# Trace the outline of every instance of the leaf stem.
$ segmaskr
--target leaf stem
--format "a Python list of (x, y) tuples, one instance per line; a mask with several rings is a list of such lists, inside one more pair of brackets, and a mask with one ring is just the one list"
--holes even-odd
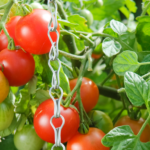
[(82, 82), (82, 78), (85, 72), (86, 59), (86, 57), (83, 61), (80, 69), (81, 71), (78, 78), (76, 85), (72, 91), (71, 91), (63, 102), (64, 103), (64, 107), (68, 107), (71, 101), (71, 99), (73, 95), (77, 90), (77, 88), (78, 90)]
[(142, 76), (142, 78), (144, 78), (150, 75), (150, 72), (148, 72), (148, 73)]
[(150, 6), (150, 1), (146, 6), (145, 8), (144, 6), (143, 12), (142, 10), (141, 16), (144, 16), (145, 15), (147, 11)]
[(85, 59), (85, 56), (80, 56), (69, 53), (65, 52), (66, 51), (59, 50), (59, 52), (60, 54), (69, 58), (77, 60), (81, 60)]
[(141, 66), (142, 65), (149, 65), (150, 63), (150, 62), (142, 62), (138, 64)]
[(12, 0), (8, 1), (8, 2), (5, 6), (5, 11), (3, 16), (2, 17), (0, 24), (0, 29), (4, 29), (3, 30), (8, 40), (8, 49), (14, 50), (15, 48), (14, 40), (11, 38), (6, 28), (5, 29), (5, 24), (7, 20), (8, 15), (12, 6), (14, 2), (15, 1)]
[(138, 134), (137, 135), (137, 136), (140, 140), (140, 137), (142, 133), (150, 119), (150, 113), (148, 117), (142, 126)]
[(103, 81), (101, 84), (102, 87), (106, 82), (107, 80), (111, 78), (114, 73), (114, 71), (111, 71), (108, 75)]

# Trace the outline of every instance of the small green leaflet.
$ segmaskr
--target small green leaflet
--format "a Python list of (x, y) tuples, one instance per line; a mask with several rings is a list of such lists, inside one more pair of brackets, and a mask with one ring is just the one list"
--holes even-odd
[(115, 41), (112, 39), (108, 37), (104, 39), (102, 45), (102, 49), (106, 56), (111, 57), (119, 53), (121, 49), (121, 46), (119, 42)]
[(140, 65), (138, 61), (138, 57), (136, 53), (132, 51), (126, 50), (128, 51), (125, 51), (121, 53), (118, 55), (117, 56), (114, 60), (113, 63), (113, 68), (116, 74), (120, 76), (123, 76), (124, 75), (126, 71), (133, 71), (133, 72), (137, 70), (138, 69)]
[(135, 0), (126, 0), (125, 3), (130, 12), (136, 13), (137, 9), (136, 4), (134, 1)]
[(136, 135), (133, 134), (133, 132), (129, 126), (119, 126), (121, 127), (117, 127), (113, 129), (103, 137), (102, 142), (102, 144), (108, 147), (111, 147), (112, 145), (112, 149), (110, 150), (149, 150), (150, 148), (150, 142), (144, 143), (141, 142)]
[(131, 72), (126, 72), (124, 76), (124, 81), (126, 93), (128, 97), (132, 104), (136, 106), (140, 106), (145, 103), (145, 102), (149, 100), (149, 86), (147, 82), (145, 80), (135, 73)]
[(110, 26), (113, 30), (115, 32), (119, 35), (120, 35), (126, 32), (127, 31), (127, 27), (122, 23), (118, 21), (114, 20), (111, 20), (110, 22)]

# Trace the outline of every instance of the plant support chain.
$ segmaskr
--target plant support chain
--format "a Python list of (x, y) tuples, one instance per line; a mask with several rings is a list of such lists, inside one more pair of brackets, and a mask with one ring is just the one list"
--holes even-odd
[[(61, 143), (61, 131), (63, 126), (65, 122), (64, 117), (60, 115), (60, 102), (63, 96), (63, 91), (61, 87), (60, 86), (59, 74), (61, 66), (61, 63), (58, 57), (59, 53), (58, 48), (59, 34), (57, 30), (57, 5), (55, 0), (48, 0), (48, 6), (49, 10), (51, 13), (52, 17), (49, 24), (48, 29), (48, 36), (52, 45), (50, 50), (48, 64), (53, 74), (52, 77), (52, 81), (51, 88), (49, 90), (49, 94), (52, 99), (54, 103), (54, 115), (51, 117), (50, 122), (50, 123), (54, 130), (55, 136), (55, 143), (52, 148), (51, 150), (53, 150), (55, 146), (56, 147), (61, 147), (65, 150), (65, 146)], [(55, 127), (52, 122), (52, 120), (55, 118), (60, 118), (62, 119), (62, 123), (60, 127), (56, 128)], [(59, 98), (55, 99), (52, 94), (52, 90), (59, 90), (60, 92), (61, 93)], [(52, 61), (57, 61), (59, 63), (58, 70), (54, 70), (51, 64)], [(55, 32), (57, 35), (57, 39), (54, 43), (50, 35), (50, 32)], [(52, 5), (53, 5), (55, 9), (53, 13), (52, 11)], [(53, 22), (53, 27), (51, 27), (51, 25)]]

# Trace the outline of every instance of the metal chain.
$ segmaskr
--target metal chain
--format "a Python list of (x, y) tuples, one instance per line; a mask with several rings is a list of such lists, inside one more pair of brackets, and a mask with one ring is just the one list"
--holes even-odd
[[(58, 48), (59, 34), (57, 30), (57, 7), (56, 0), (48, 0), (48, 8), (51, 13), (51, 17), (52, 16), (48, 26), (48, 36), (52, 45), (49, 53), (49, 57), (48, 64), (53, 74), (52, 77), (52, 84), (50, 89), (49, 90), (49, 94), (52, 99), (54, 103), (54, 114), (50, 120), (50, 123), (54, 130), (55, 136), (55, 143), (52, 148), (51, 150), (55, 149), (53, 148), (58, 146), (63, 148), (63, 150), (65, 150), (65, 146), (61, 143), (61, 131), (64, 125), (65, 121), (63, 116), (61, 115), (60, 114), (60, 102), (63, 96), (63, 91), (61, 87), (60, 88), (60, 83), (59, 74), (61, 67), (61, 63), (58, 57), (59, 55)], [(55, 127), (52, 122), (52, 120), (55, 118), (60, 118), (62, 119), (62, 123), (60, 127), (56, 128)], [(52, 94), (52, 91), (57, 89), (61, 92), (60, 97), (57, 99), (54, 98)], [(51, 64), (52, 61), (57, 61), (59, 65), (57, 70), (54, 70)], [(54, 43), (50, 35), (50, 32), (55, 32), (57, 35), (57, 39)], [(51, 10), (55, 9), (54, 12)]]

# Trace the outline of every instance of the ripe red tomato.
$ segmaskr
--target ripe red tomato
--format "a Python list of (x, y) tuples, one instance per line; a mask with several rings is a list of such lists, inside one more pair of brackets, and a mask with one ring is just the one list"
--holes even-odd
[[(22, 16), (15, 16), (11, 18), (10, 19), (6, 25), (6, 28), (10, 36), (14, 39), (15, 45), (19, 45), (18, 44), (15, 37), (15, 27), (17, 23), (21, 17)], [(0, 51), (6, 48), (7, 48), (8, 42), (7, 38), (3, 30), (2, 30), (0, 34)]]
[[(31, 79), (34, 74), (35, 67), (35, 63), (32, 55), (31, 54), (20, 49), (18, 50), (9, 50), (6, 48), (0, 52), (0, 64), (2, 64), (4, 69), (3, 73), (8, 80), (10, 86), (21, 86), (25, 84)], [(1, 65), (0, 66), (0, 70), (2, 70)]]
[[(54, 104), (52, 100), (50, 99), (49, 99), (40, 104), (40, 105), (37, 109), (34, 116), (34, 126), (35, 130), (39, 137), (45, 141), (52, 143), (56, 142), (55, 141), (54, 136), (54, 131), (51, 125), (50, 124), (50, 120), (51, 118), (54, 114)], [(62, 105), (60, 108), (61, 114), (64, 118), (65, 119), (65, 123), (62, 129), (61, 134), (61, 141), (62, 143), (67, 142), (70, 138), (74, 136), (74, 135), (77, 131), (79, 126), (80, 121), (78, 112), (73, 108), (69, 107), (68, 108), (64, 108)], [(62, 123), (62, 122), (61, 118), (56, 118), (58, 119), (53, 119), (53, 123), (55, 127), (60, 127)]]
[[(130, 126), (133, 131), (135, 135), (137, 135), (142, 126), (145, 121), (143, 118), (141, 118), (137, 121), (135, 120), (131, 120), (129, 116), (124, 116), (116, 122), (115, 127), (119, 126), (128, 125)], [(150, 133), (149, 135), (150, 131), (150, 125), (147, 124), (147, 125), (142, 133), (140, 138), (141, 142), (146, 142), (150, 141)]]
[[(28, 15), (23, 17), (19, 20), (15, 29), (15, 33), (19, 44), (22, 48), (29, 52), (33, 54), (44, 54), (49, 52), (50, 50), (51, 44), (47, 34), (48, 32), (48, 25), (50, 21), (51, 17), (50, 11), (49, 13), (48, 11), (41, 9), (34, 9), (32, 13)], [(51, 36), (53, 41), (56, 42), (57, 36), (55, 32), (51, 32), (50, 35)], [(59, 26), (58, 24), (57, 30), (60, 34)], [(53, 24), (52, 25), (53, 27)]]
[(102, 55), (103, 54), (98, 54), (92, 53), (92, 58), (95, 59), (99, 59)]
[[(83, 105), (84, 108), (86, 112), (88, 112), (93, 109), (96, 104), (97, 104), (99, 97), (99, 91), (97, 86), (91, 79), (84, 77), (83, 78), (80, 90), (80, 94)], [(74, 86), (75, 87), (77, 80), (77, 78), (69, 81), (71, 90), (73, 90)], [(72, 101), (73, 101), (76, 96), (76, 92), (73, 96)], [(75, 105), (78, 109), (79, 105), (78, 107), (78, 102), (76, 102)]]
[(67, 150), (110, 150), (110, 148), (108, 147), (103, 146), (101, 142), (102, 139), (105, 135), (105, 133), (99, 129), (95, 128), (90, 128), (88, 133), (86, 134), (81, 134), (78, 132), (68, 141), (67, 146)]

